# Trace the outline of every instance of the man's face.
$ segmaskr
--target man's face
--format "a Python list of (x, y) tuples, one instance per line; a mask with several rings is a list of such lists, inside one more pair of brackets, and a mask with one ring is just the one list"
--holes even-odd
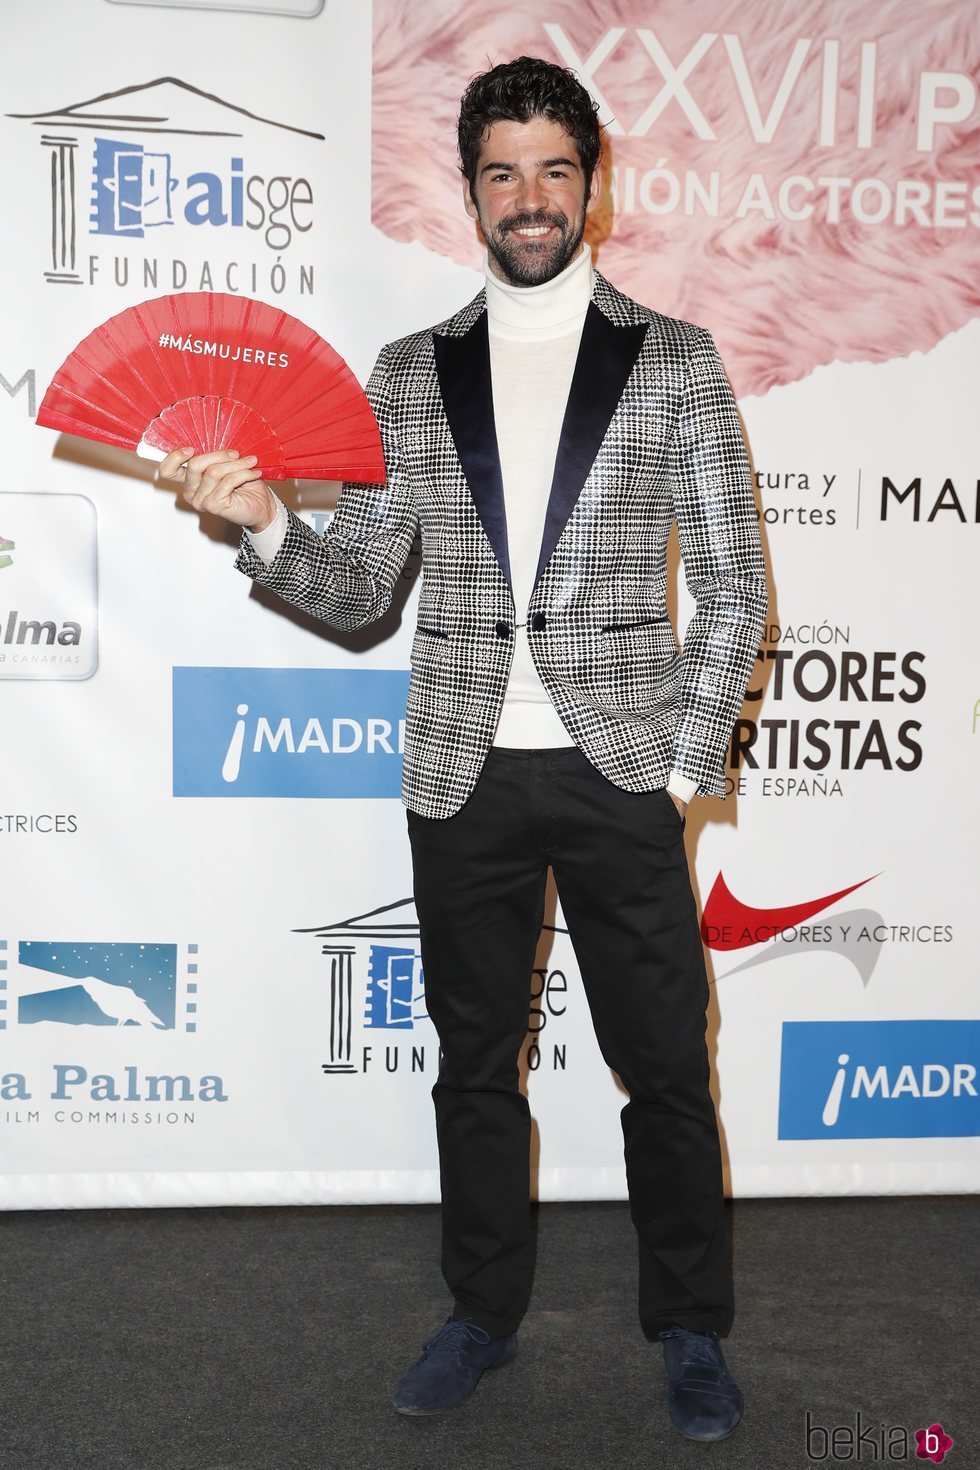
[(558, 123), (539, 115), (524, 123), (502, 120), (491, 126), (481, 148), (474, 187), (464, 180), (464, 205), (468, 214), (479, 222), (488, 246), (490, 268), (499, 278), (521, 287), (541, 284), (556, 277), (577, 253), (584, 233), (586, 215), (598, 200), (599, 175), (596, 169), (587, 192), (577, 146)]

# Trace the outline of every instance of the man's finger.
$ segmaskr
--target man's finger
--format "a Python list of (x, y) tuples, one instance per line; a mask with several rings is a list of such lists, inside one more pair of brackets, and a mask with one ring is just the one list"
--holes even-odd
[(161, 463), (159, 472), (161, 477), (174, 479), (183, 482), (197, 482), (210, 467), (236, 461), (239, 457), (239, 451), (231, 449), (223, 449), (197, 454), (192, 447), (172, 451)]
[(170, 451), (160, 463), (157, 472), (160, 478), (183, 482), (186, 464), (194, 454), (193, 447), (186, 447)]
[(215, 469), (220, 473), (227, 465), (237, 463), (240, 453), (235, 450), (218, 450), (195, 455), (186, 465), (186, 480), (196, 486), (210, 472), (213, 481)]
[(210, 479), (206, 477), (196, 486), (186, 486), (183, 492), (183, 499), (195, 509), (206, 510), (213, 506), (224, 505), (232, 494), (242, 486), (261, 479), (261, 472), (254, 462), (250, 465), (226, 471), (220, 478)]
[(232, 449), (222, 449), (194, 455), (189, 463), (195, 472), (203, 474), (209, 468), (215, 465), (236, 460), (240, 457), (239, 451)]
[[(250, 468), (257, 464), (257, 456), (252, 455), (240, 460), (237, 456), (233, 459), (217, 461), (211, 456), (207, 456), (211, 462), (206, 465), (200, 473), (201, 486), (209, 490), (220, 484), (224, 477), (235, 472), (239, 467)], [(201, 455), (198, 459), (198, 466), (205, 459)]]

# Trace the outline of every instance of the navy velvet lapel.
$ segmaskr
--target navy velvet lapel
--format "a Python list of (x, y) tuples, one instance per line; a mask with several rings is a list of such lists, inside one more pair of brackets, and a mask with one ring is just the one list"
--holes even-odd
[(457, 337), (433, 334), (435, 365), (445, 412), (463, 472), (480, 518), (506, 580), (511, 585), (504, 497), (493, 407), (487, 314), (484, 310), (467, 332)]
[(560, 438), (535, 581), (536, 584), (557, 544), (596, 459), (607, 430), (641, 350), (647, 329), (646, 324), (620, 326), (614, 325), (592, 301), (586, 315)]

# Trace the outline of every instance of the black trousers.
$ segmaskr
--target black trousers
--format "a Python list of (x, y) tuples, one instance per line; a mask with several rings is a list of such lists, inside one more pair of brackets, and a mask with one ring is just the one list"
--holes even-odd
[(529, 1190), (530, 1113), (518, 1083), (518, 1057), (527, 1032), (531, 970), (542, 923), (547, 871), (551, 866), (603, 1056), (630, 1094), (622, 1116), (630, 1207), (639, 1242), (639, 1316), (649, 1338), (670, 1325), (727, 1333), (732, 1317), (732, 1291), (725, 1235), (720, 1151), (705, 1042), (706, 972), (678, 813), (666, 790), (630, 794), (607, 781), (577, 749), (515, 750), (493, 748), (470, 800), (454, 817), (439, 820), (408, 813), (427, 1005), (444, 1053), (434, 1094), (443, 1205), (443, 1273), (455, 1300), (454, 1316), (469, 1318), (494, 1335), (516, 1331), (530, 1296), (532, 1261)]

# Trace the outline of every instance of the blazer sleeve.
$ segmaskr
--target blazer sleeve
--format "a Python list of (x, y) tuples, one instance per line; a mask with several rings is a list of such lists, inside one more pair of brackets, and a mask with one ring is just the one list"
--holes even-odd
[(235, 568), (302, 609), (336, 627), (351, 631), (378, 619), (388, 610), (394, 588), (418, 531), (417, 510), (400, 455), (392, 405), (390, 350), (382, 349), (365, 390), (379, 424), (386, 469), (386, 484), (344, 483), (336, 511), (322, 538), (290, 510), (283, 543), (271, 564), (263, 562), (244, 533)]
[(675, 513), (686, 582), (696, 606), (684, 638), (680, 720), (675, 735), (672, 769), (696, 781), (702, 794), (722, 794), (727, 746), (757, 654), (767, 608), (766, 576), (749, 464), (734, 397), (710, 333), (698, 328), (687, 365), (686, 385), (670, 454)]

